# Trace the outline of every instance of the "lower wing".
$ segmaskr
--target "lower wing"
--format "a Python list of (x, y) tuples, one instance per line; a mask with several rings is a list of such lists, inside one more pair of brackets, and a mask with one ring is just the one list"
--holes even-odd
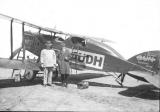
[(37, 71), (41, 70), (40, 67), (41, 66), (37, 63), (32, 62), (27, 60), (22, 61), (20, 60), (12, 60), (4, 58), (0, 58), (0, 66), (1, 68), (16, 69), (22, 69), (37, 70)]

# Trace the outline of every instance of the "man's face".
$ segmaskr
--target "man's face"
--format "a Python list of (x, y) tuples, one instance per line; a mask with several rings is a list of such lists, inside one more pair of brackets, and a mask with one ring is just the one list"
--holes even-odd
[(46, 49), (51, 49), (51, 45), (47, 44), (46, 47)]

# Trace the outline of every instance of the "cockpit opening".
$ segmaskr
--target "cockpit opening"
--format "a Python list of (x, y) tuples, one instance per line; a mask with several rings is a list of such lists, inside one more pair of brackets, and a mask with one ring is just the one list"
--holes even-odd
[(73, 44), (85, 47), (86, 45), (86, 40), (82, 38), (78, 37), (72, 37), (71, 40)]

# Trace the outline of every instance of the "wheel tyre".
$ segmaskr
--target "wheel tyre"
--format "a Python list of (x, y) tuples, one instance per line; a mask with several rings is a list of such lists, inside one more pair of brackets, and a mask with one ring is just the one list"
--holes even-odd
[(29, 70), (25, 70), (24, 77), (27, 81), (33, 81), (36, 76), (37, 72), (38, 71)]

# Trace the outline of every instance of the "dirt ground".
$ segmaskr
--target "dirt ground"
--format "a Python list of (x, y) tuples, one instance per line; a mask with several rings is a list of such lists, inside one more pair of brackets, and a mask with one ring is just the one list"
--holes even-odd
[(109, 76), (101, 78), (92, 79), (88, 80), (90, 85), (88, 89), (77, 89), (77, 87), (74, 83), (70, 84), (68, 88), (61, 87), (59, 82), (55, 82), (56, 85), (53, 87), (44, 87), (40, 84), (42, 84), (42, 78), (40, 77), (36, 78), (33, 82), (29, 82), (25, 81), (15, 83), (13, 79), (10, 79), (11, 74), (11, 70), (0, 69), (0, 110), (3, 111), (41, 111), (52, 111), (50, 110), (57, 111), (98, 111), (121, 112), (159, 112), (160, 91), (153, 86), (149, 84), (139, 81), (127, 76), (124, 83), (125, 86), (123, 88), (117, 84), (112, 76)]

